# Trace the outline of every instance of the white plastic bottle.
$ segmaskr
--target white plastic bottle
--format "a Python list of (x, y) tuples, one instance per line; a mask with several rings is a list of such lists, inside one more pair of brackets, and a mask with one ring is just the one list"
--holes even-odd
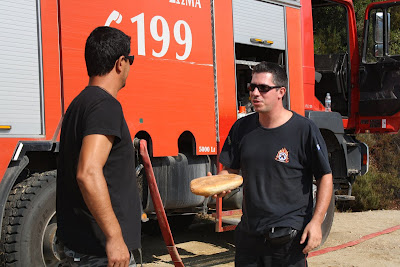
[(330, 93), (327, 93), (325, 99), (325, 111), (327, 112), (331, 112), (331, 98)]

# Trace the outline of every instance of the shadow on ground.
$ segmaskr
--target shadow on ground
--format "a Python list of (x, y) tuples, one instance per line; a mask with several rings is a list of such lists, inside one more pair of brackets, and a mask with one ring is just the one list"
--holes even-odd
[[(172, 233), (180, 255), (185, 266), (214, 266), (233, 262), (235, 249), (234, 244), (234, 232), (232, 231), (220, 233), (215, 232), (215, 224), (211, 221), (203, 220), (200, 222), (196, 221), (188, 228), (175, 229)], [(154, 235), (144, 234), (142, 237), (143, 262), (144, 266), (152, 264), (162, 266), (168, 264), (174, 265), (173, 264), (167, 250), (161, 234), (157, 233)]]

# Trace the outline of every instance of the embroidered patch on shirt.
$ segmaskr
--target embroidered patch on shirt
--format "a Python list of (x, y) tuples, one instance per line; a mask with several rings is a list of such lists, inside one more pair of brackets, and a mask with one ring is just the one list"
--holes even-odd
[(279, 150), (275, 158), (275, 160), (283, 163), (288, 163), (289, 161), (289, 153), (287, 149), (285, 148), (281, 148), (283, 149)]

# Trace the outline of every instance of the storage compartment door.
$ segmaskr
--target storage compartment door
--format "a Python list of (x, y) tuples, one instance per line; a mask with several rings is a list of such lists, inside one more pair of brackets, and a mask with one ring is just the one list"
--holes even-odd
[(44, 134), (43, 123), (43, 118), (42, 95), (43, 95), (41, 73), (41, 40), (38, 9), (40, 4), (36, 1), (10, 0), (2, 0), (0, 11), (0, 123), (0, 136), (21, 136), (25, 137), (30, 136), (35, 136)]
[(284, 7), (256, 0), (233, 0), (233, 13), (234, 35), (235, 43), (248, 44), (282, 50), (285, 50), (285, 28)]

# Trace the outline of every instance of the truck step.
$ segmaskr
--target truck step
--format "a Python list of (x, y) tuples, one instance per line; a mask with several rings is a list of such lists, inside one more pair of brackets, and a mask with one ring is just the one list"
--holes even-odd
[(238, 224), (241, 220), (241, 214), (235, 214), (237, 215), (226, 216), (222, 216), (222, 222), (228, 224), (234, 225), (238, 225)]
[(335, 195), (335, 200), (338, 201), (354, 201), (355, 199), (355, 197), (354, 196), (346, 195)]
[(351, 147), (355, 147), (359, 146), (359, 143), (353, 142), (349, 142), (347, 141), (345, 142), (347, 146)]

